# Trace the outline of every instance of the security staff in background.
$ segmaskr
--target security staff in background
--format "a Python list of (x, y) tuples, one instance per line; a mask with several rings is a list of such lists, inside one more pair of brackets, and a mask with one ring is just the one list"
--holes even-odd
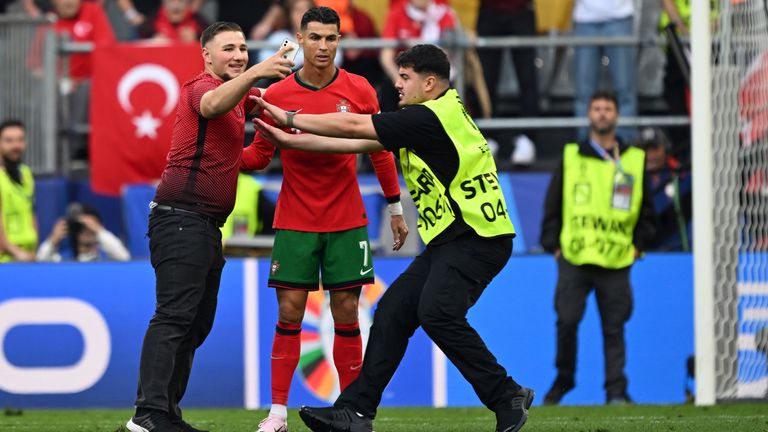
[(589, 103), (590, 137), (583, 142), (566, 144), (561, 165), (553, 174), (546, 197), (541, 242), (545, 250), (554, 254), (558, 265), (558, 278), (555, 296), (555, 307), (557, 314), (557, 347), (556, 366), (559, 374), (545, 397), (544, 404), (558, 404), (564, 395), (575, 386), (577, 331), (584, 312), (587, 297), (594, 287), (602, 324), (605, 361), (605, 387), (607, 402), (613, 404), (630, 403), (624, 371), (625, 361), (624, 326), (632, 313), (632, 294), (630, 284), (630, 268), (645, 248), (645, 242), (653, 238), (655, 223), (653, 204), (644, 175), (645, 154), (641, 149), (627, 146), (617, 138), (618, 103), (613, 93), (598, 91), (592, 95)]
[(6, 120), (0, 126), (0, 263), (12, 261), (34, 261), (38, 240), (38, 231), (36, 217), (34, 213), (34, 202), (35, 182), (30, 168), (21, 161), (26, 148), (25, 125), (19, 120)]
[(272, 226), (276, 205), (265, 196), (262, 184), (251, 175), (242, 172), (238, 175), (236, 196), (234, 208), (221, 229), (224, 242), (232, 236), (252, 236), (256, 234), (270, 234), (274, 233)]
[(517, 432), (525, 423), (534, 394), (514, 381), (498, 362), (466, 319), (467, 311), (479, 298), (485, 288), (505, 265), (511, 254), (514, 229), (508, 215), (494, 161), (485, 139), (467, 113), (457, 91), (450, 88), (448, 59), (441, 49), (433, 45), (417, 45), (402, 53), (396, 60), (399, 75), (395, 86), (400, 96), (400, 111), (369, 115), (348, 113), (306, 114), (283, 110), (260, 99), (259, 103), (277, 123), (306, 133), (290, 134), (257, 120), (258, 131), (279, 147), (331, 153), (356, 153), (386, 150), (398, 152), (404, 177), (419, 212), (418, 231), (427, 247), (391, 285), (378, 304), (359, 377), (342, 392), (332, 408), (302, 408), (299, 416), (312, 431), (372, 431), (372, 422), (384, 391), (404, 355), (409, 339), (420, 325), (472, 385), (481, 402), (496, 414), (498, 432)]

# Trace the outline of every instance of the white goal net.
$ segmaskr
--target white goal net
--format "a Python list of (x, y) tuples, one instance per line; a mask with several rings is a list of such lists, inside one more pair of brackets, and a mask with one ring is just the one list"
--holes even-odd
[(712, 76), (713, 152), (714, 256), (715, 398), (721, 400), (767, 397), (768, 388), (766, 357), (768, 338), (768, 0), (720, 0), (712, 35)]

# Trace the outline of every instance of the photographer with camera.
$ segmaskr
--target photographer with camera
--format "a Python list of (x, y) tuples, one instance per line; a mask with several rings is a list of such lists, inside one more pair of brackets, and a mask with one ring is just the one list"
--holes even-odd
[(130, 254), (120, 240), (103, 226), (97, 212), (93, 209), (78, 203), (71, 203), (68, 208), (66, 216), (59, 219), (56, 223), (50, 235), (40, 246), (37, 253), (37, 261), (60, 262), (63, 258), (60, 252), (60, 248), (64, 239), (69, 238), (69, 244), (71, 251), (71, 258), (79, 262), (88, 262), (102, 260), (126, 261), (130, 259)]

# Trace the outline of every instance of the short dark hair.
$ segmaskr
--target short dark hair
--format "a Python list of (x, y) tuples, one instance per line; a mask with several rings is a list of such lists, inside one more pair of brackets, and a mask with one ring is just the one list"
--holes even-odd
[(7, 119), (0, 123), (0, 134), (2, 134), (6, 128), (15, 127), (22, 128), (20, 129), (26, 130), (26, 128), (24, 124), (21, 120), (15, 119)]
[(210, 25), (202, 32), (200, 40), (201, 44), (203, 47), (218, 34), (223, 32), (230, 31), (239, 32), (244, 34), (243, 30), (238, 24), (231, 22), (220, 21), (214, 23)]
[(618, 100), (616, 95), (613, 91), (605, 90), (599, 90), (594, 92), (590, 98), (588, 106), (589, 108), (595, 100), (606, 100), (611, 101), (614, 105), (618, 112), (619, 106)]
[(322, 24), (335, 24), (338, 32), (340, 28), (340, 18), (337, 12), (330, 8), (323, 6), (310, 8), (302, 17), (301, 22), (301, 30), (305, 30), (309, 22), (318, 22)]
[(415, 72), (420, 74), (424, 73), (436, 75), (439, 79), (450, 80), (450, 65), (447, 56), (443, 50), (435, 45), (427, 44), (421, 44), (414, 46), (398, 55), (396, 59), (396, 65), (399, 67), (405, 67), (412, 68)]

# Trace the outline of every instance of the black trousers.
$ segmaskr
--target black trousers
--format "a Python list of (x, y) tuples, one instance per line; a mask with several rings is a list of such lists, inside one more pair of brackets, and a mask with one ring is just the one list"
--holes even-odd
[(222, 252), (221, 233), (217, 224), (206, 218), (189, 213), (154, 211), (149, 220), (151, 262), (156, 274), (156, 308), (145, 335), (141, 355), (136, 407), (166, 411), (173, 417), (182, 418), (179, 403), (185, 393), (191, 370), (195, 351), (203, 342), (212, 328), (217, 304), (217, 297), (222, 270), (225, 263)]
[[(536, 53), (534, 48), (513, 48), (511, 52), (519, 87), (520, 117), (536, 117), (539, 112), (538, 72), (535, 65)], [(503, 13), (493, 10), (480, 9), (478, 16), (477, 25), (478, 36), (530, 36), (536, 34), (534, 14), (532, 10), (525, 10), (515, 13)], [(483, 72), (492, 102), (494, 117), (502, 116), (500, 98), (497, 93), (501, 72), (502, 49), (479, 49), (478, 53), (483, 67)], [(505, 132), (489, 131), (488, 136), (494, 138), (499, 144), (497, 160), (508, 161), (514, 150), (513, 142), (507, 140)], [(535, 129), (524, 128), (515, 133), (523, 133), (536, 142), (537, 138)]]
[(626, 355), (625, 350), (624, 327), (631, 315), (633, 306), (631, 288), (629, 279), (630, 267), (618, 270), (607, 269), (591, 265), (574, 266), (561, 257), (558, 260), (558, 278), (555, 296), (555, 307), (557, 314), (557, 349), (556, 366), (558, 370), (558, 379), (562, 383), (573, 384), (576, 367), (577, 341), (577, 330), (584, 313), (587, 297), (594, 287), (602, 325), (605, 365), (605, 389), (608, 397), (625, 395), (627, 387), (627, 379), (624, 373)]
[[(525, 10), (515, 13), (502, 13), (497, 11), (481, 9), (478, 14), (477, 27), (478, 36), (531, 36), (536, 34), (534, 14), (532, 10)], [(510, 49), (519, 85), (522, 116), (531, 117), (536, 116), (539, 111), (539, 104), (537, 72), (535, 65), (536, 54), (534, 47)], [(498, 98), (496, 93), (501, 72), (502, 51), (498, 49), (480, 49), (478, 52), (482, 63), (485, 80), (494, 105), (494, 114), (498, 114)]]
[(489, 351), (479, 335), (466, 320), (466, 312), (478, 299), (489, 282), (505, 265), (511, 253), (513, 241), (509, 238), (483, 239), (470, 232), (451, 242), (437, 246), (428, 246), (392, 284), (382, 297), (375, 313), (360, 375), (338, 398), (335, 405), (349, 407), (371, 418), (375, 417), (382, 394), (402, 359), (409, 339), (420, 325), (473, 387), (482, 402), (492, 410), (511, 400), (520, 387), (506, 372)]

